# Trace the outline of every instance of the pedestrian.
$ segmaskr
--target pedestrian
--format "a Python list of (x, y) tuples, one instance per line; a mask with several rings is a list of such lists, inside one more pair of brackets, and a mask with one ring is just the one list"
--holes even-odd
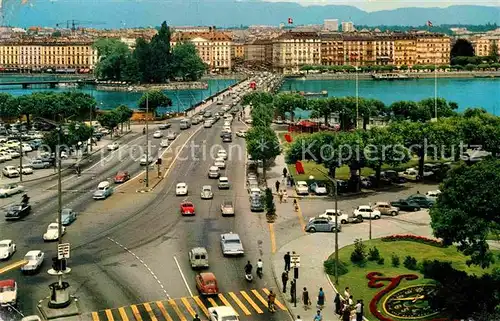
[(281, 190), (278, 192), (279, 199), (280, 205), (283, 201), (283, 192)]
[(287, 169), (285, 166), (283, 169), (283, 177), (286, 178), (287, 176)]
[(283, 202), (286, 203), (287, 203), (287, 199), (288, 197), (287, 192), (285, 189), (283, 192)]
[(341, 313), (341, 302), (340, 295), (341, 294), (337, 293), (334, 300), (335, 312), (336, 314), (340, 315)]
[(300, 315), (297, 315), (297, 317), (295, 321), (302, 321), (302, 318), (301, 320)]
[(343, 310), (342, 311), (342, 321), (351, 321), (349, 320), (350, 318), (350, 311), (351, 311), (349, 306), (346, 301), (346, 303)]
[(317, 305), (320, 310), (323, 309), (325, 301), (325, 296), (322, 286), (319, 290), (317, 302)]
[(279, 191), (280, 183), (278, 179), (275, 184), (276, 189), (277, 193)]
[(304, 306), (304, 310), (308, 310), (311, 304), (308, 291), (306, 287), (304, 287), (303, 290), (302, 297), (302, 301)]
[(357, 300), (357, 304), (355, 305), (356, 317), (356, 321), (362, 321), (363, 319), (363, 307), (362, 300)]
[(286, 293), (286, 287), (289, 277), (288, 278), (288, 273), (285, 269), (285, 272), (284, 270), (281, 277), (282, 281), (283, 289), (283, 293)]
[(346, 300), (351, 296), (350, 289), (349, 287), (345, 287), (344, 294), (344, 299)]
[(284, 270), (286, 271), (290, 271), (290, 267), (291, 259), (290, 252), (287, 252), (284, 256), (284, 261), (285, 265)]
[(351, 295), (348, 300), (348, 305), (351, 307), (349, 308), (353, 308), (354, 305), (353, 296)]
[(290, 285), (290, 289), (291, 301), (292, 303), (296, 304), (296, 281), (294, 280), (292, 280)]
[(321, 315), (321, 311), (319, 310), (317, 310), (317, 313), (314, 318), (313, 321), (322, 321), (323, 319)]
[(201, 321), (201, 320), (198, 315), (199, 314), (195, 314), (195, 318), (194, 316), (193, 321)]

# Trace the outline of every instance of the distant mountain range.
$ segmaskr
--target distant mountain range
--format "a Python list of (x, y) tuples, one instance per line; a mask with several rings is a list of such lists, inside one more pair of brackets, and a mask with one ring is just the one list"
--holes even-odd
[(500, 23), (500, 7), (474, 6), (452, 6), (445, 8), (405, 8), (372, 12), (366, 12), (352, 6), (333, 5), (304, 7), (296, 3), (278, 2), (268, 2), (257, 0), (29, 0), (26, 5), (17, 0), (3, 3), (2, 13), (4, 25), (25, 27), (30, 26), (48, 26), (65, 25), (65, 21), (71, 19), (79, 20), (83, 26), (100, 28), (134, 27), (157, 26), (165, 19), (169, 25), (185, 26), (190, 25), (215, 25), (220, 27), (258, 25), (278, 25), (287, 21), (288, 17), (292, 17), (295, 25), (321, 24), (323, 19), (334, 18), (344, 21), (353, 21), (355, 25), (400, 25), (421, 26), (430, 20), (434, 25), (445, 24), (473, 24)]

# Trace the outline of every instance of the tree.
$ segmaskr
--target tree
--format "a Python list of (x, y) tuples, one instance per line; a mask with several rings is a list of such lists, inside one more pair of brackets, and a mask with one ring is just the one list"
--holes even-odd
[(266, 188), (264, 198), (264, 203), (266, 211), (266, 215), (271, 218), (273, 218), (276, 214), (276, 207), (274, 201), (274, 197), (271, 189), (270, 188)]
[(113, 133), (115, 128), (117, 127), (120, 122), (120, 115), (115, 111), (117, 110), (112, 110), (100, 114), (98, 115), (97, 120), (102, 126), (110, 130), (111, 132), (111, 138), (113, 137)]
[[(154, 115), (156, 115), (156, 109), (159, 107), (165, 107), (172, 106), (172, 101), (163, 91), (159, 90), (150, 90), (142, 95), (139, 101), (138, 105), (141, 110), (146, 110), (146, 106), (148, 110)], [(147, 101), (147, 106), (145, 105)]]
[(138, 38), (136, 41), (136, 45), (133, 54), (133, 58), (137, 66), (137, 70), (139, 71), (139, 78), (142, 83), (150, 83), (154, 81), (152, 75), (154, 67), (151, 62), (152, 51), (150, 45), (147, 41), (142, 38)]
[(273, 110), (272, 105), (268, 104), (266, 105), (262, 104), (258, 104), (254, 106), (253, 106), (251, 110), (252, 125), (256, 127), (268, 127), (271, 125), (273, 118), (274, 111)]
[(157, 34), (152, 39), (149, 45), (150, 46), (150, 50), (147, 63), (151, 64), (154, 67), (149, 69), (150, 73), (150, 81), (156, 83), (161, 83), (166, 81), (173, 76), (171, 62), (172, 64), (170, 43), (171, 39), (171, 34), (170, 29), (164, 20)]
[(396, 101), (389, 106), (389, 108), (392, 118), (396, 120), (410, 120), (415, 121), (421, 117), (418, 114), (418, 105), (413, 101)]
[(291, 119), (293, 122), (296, 109), (307, 109), (307, 100), (302, 96), (298, 94), (283, 93), (275, 95), (274, 103), (277, 113), (283, 116), (287, 113), (291, 114)]
[(115, 110), (119, 116), (120, 123), (121, 127), (121, 131), (123, 134), (123, 125), (125, 122), (129, 122), (133, 114), (133, 110), (128, 107), (129, 106), (123, 105), (119, 105)]
[(247, 151), (250, 156), (255, 160), (262, 161), (263, 167), (263, 174), (264, 180), (266, 177), (266, 171), (268, 167), (275, 158), (277, 156), (281, 153), (279, 142), (275, 132), (269, 127), (252, 127), (248, 132), (246, 137)]
[(174, 76), (182, 78), (184, 80), (195, 81), (201, 78), (202, 74), (207, 70), (207, 66), (199, 56), (196, 48), (193, 43), (188, 42), (180, 43), (173, 47), (172, 54), (172, 61), (173, 69), (175, 73)]
[(435, 236), (443, 239), (446, 244), (457, 244), (458, 250), (471, 258), (467, 261), (467, 265), (474, 264), (486, 269), (494, 260), (493, 255), (486, 241), (487, 234), (491, 232), (500, 233), (500, 203), (496, 200), (500, 200), (500, 160), (485, 160), (470, 166), (463, 165), (451, 170), (449, 178), (445, 180), (441, 189), (442, 193), (430, 211), (431, 225)]
[(311, 116), (311, 118), (318, 118), (323, 117), (325, 126), (328, 126), (328, 123), (331, 113), (330, 107), (327, 100), (325, 99), (315, 99), (308, 101), (308, 109), (312, 111)]
[(241, 105), (248, 105), (267, 104), (272, 104), (275, 96), (270, 93), (261, 91), (253, 91), (250, 93), (248, 93), (243, 96)]
[(102, 79), (119, 80), (125, 80), (125, 70), (130, 58), (130, 50), (126, 44), (117, 39), (106, 38), (97, 40), (94, 44), (94, 46), (98, 51), (100, 59), (96, 67), (96, 73), (98, 77)]
[(499, 62), (498, 45), (496, 41), (493, 41), (493, 43), (490, 48), (490, 52), (489, 56), (494, 64)]
[(450, 53), (452, 58), (455, 57), (470, 57), (474, 56), (474, 48), (473, 46), (468, 40), (464, 39), (458, 39), (452, 47)]

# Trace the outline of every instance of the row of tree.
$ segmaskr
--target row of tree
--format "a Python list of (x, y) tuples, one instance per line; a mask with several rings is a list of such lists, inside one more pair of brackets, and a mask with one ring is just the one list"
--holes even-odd
[(194, 45), (188, 42), (182, 42), (171, 48), (171, 32), (165, 21), (163, 22), (157, 34), (149, 42), (141, 38), (136, 39), (135, 49), (133, 51), (124, 43), (116, 39), (100, 39), (93, 45), (97, 48), (100, 59), (96, 67), (96, 75), (101, 79), (120, 81), (124, 81), (134, 83), (164, 83), (176, 78), (193, 81), (199, 79), (207, 69), (206, 64), (200, 58)]
[(111, 131), (111, 137), (113, 137), (113, 133), (116, 128), (121, 124), (121, 131), (123, 134), (123, 129), (124, 123), (129, 123), (131, 118), (133, 114), (133, 110), (128, 107), (129, 106), (124, 105), (120, 105), (114, 109), (98, 115), (97, 120), (101, 125)]

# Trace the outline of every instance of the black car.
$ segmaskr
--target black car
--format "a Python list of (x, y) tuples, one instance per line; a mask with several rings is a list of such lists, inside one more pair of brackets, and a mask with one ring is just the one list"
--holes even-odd
[(6, 220), (17, 220), (21, 219), (26, 216), (31, 212), (31, 207), (30, 205), (21, 203), (22, 204), (18, 204), (12, 205), (7, 209), (6, 218)]
[(392, 183), (396, 184), (400, 184), (408, 182), (407, 181), (404, 177), (400, 177), (398, 173), (396, 171), (390, 170), (386, 170), (388, 171), (381, 172), (381, 179), (382, 177), (384, 178)]
[(417, 203), (413, 201), (403, 200), (405, 199), (401, 199), (397, 201), (390, 202), (390, 205), (398, 208), (402, 211), (419, 211), (421, 208), (421, 206)]

